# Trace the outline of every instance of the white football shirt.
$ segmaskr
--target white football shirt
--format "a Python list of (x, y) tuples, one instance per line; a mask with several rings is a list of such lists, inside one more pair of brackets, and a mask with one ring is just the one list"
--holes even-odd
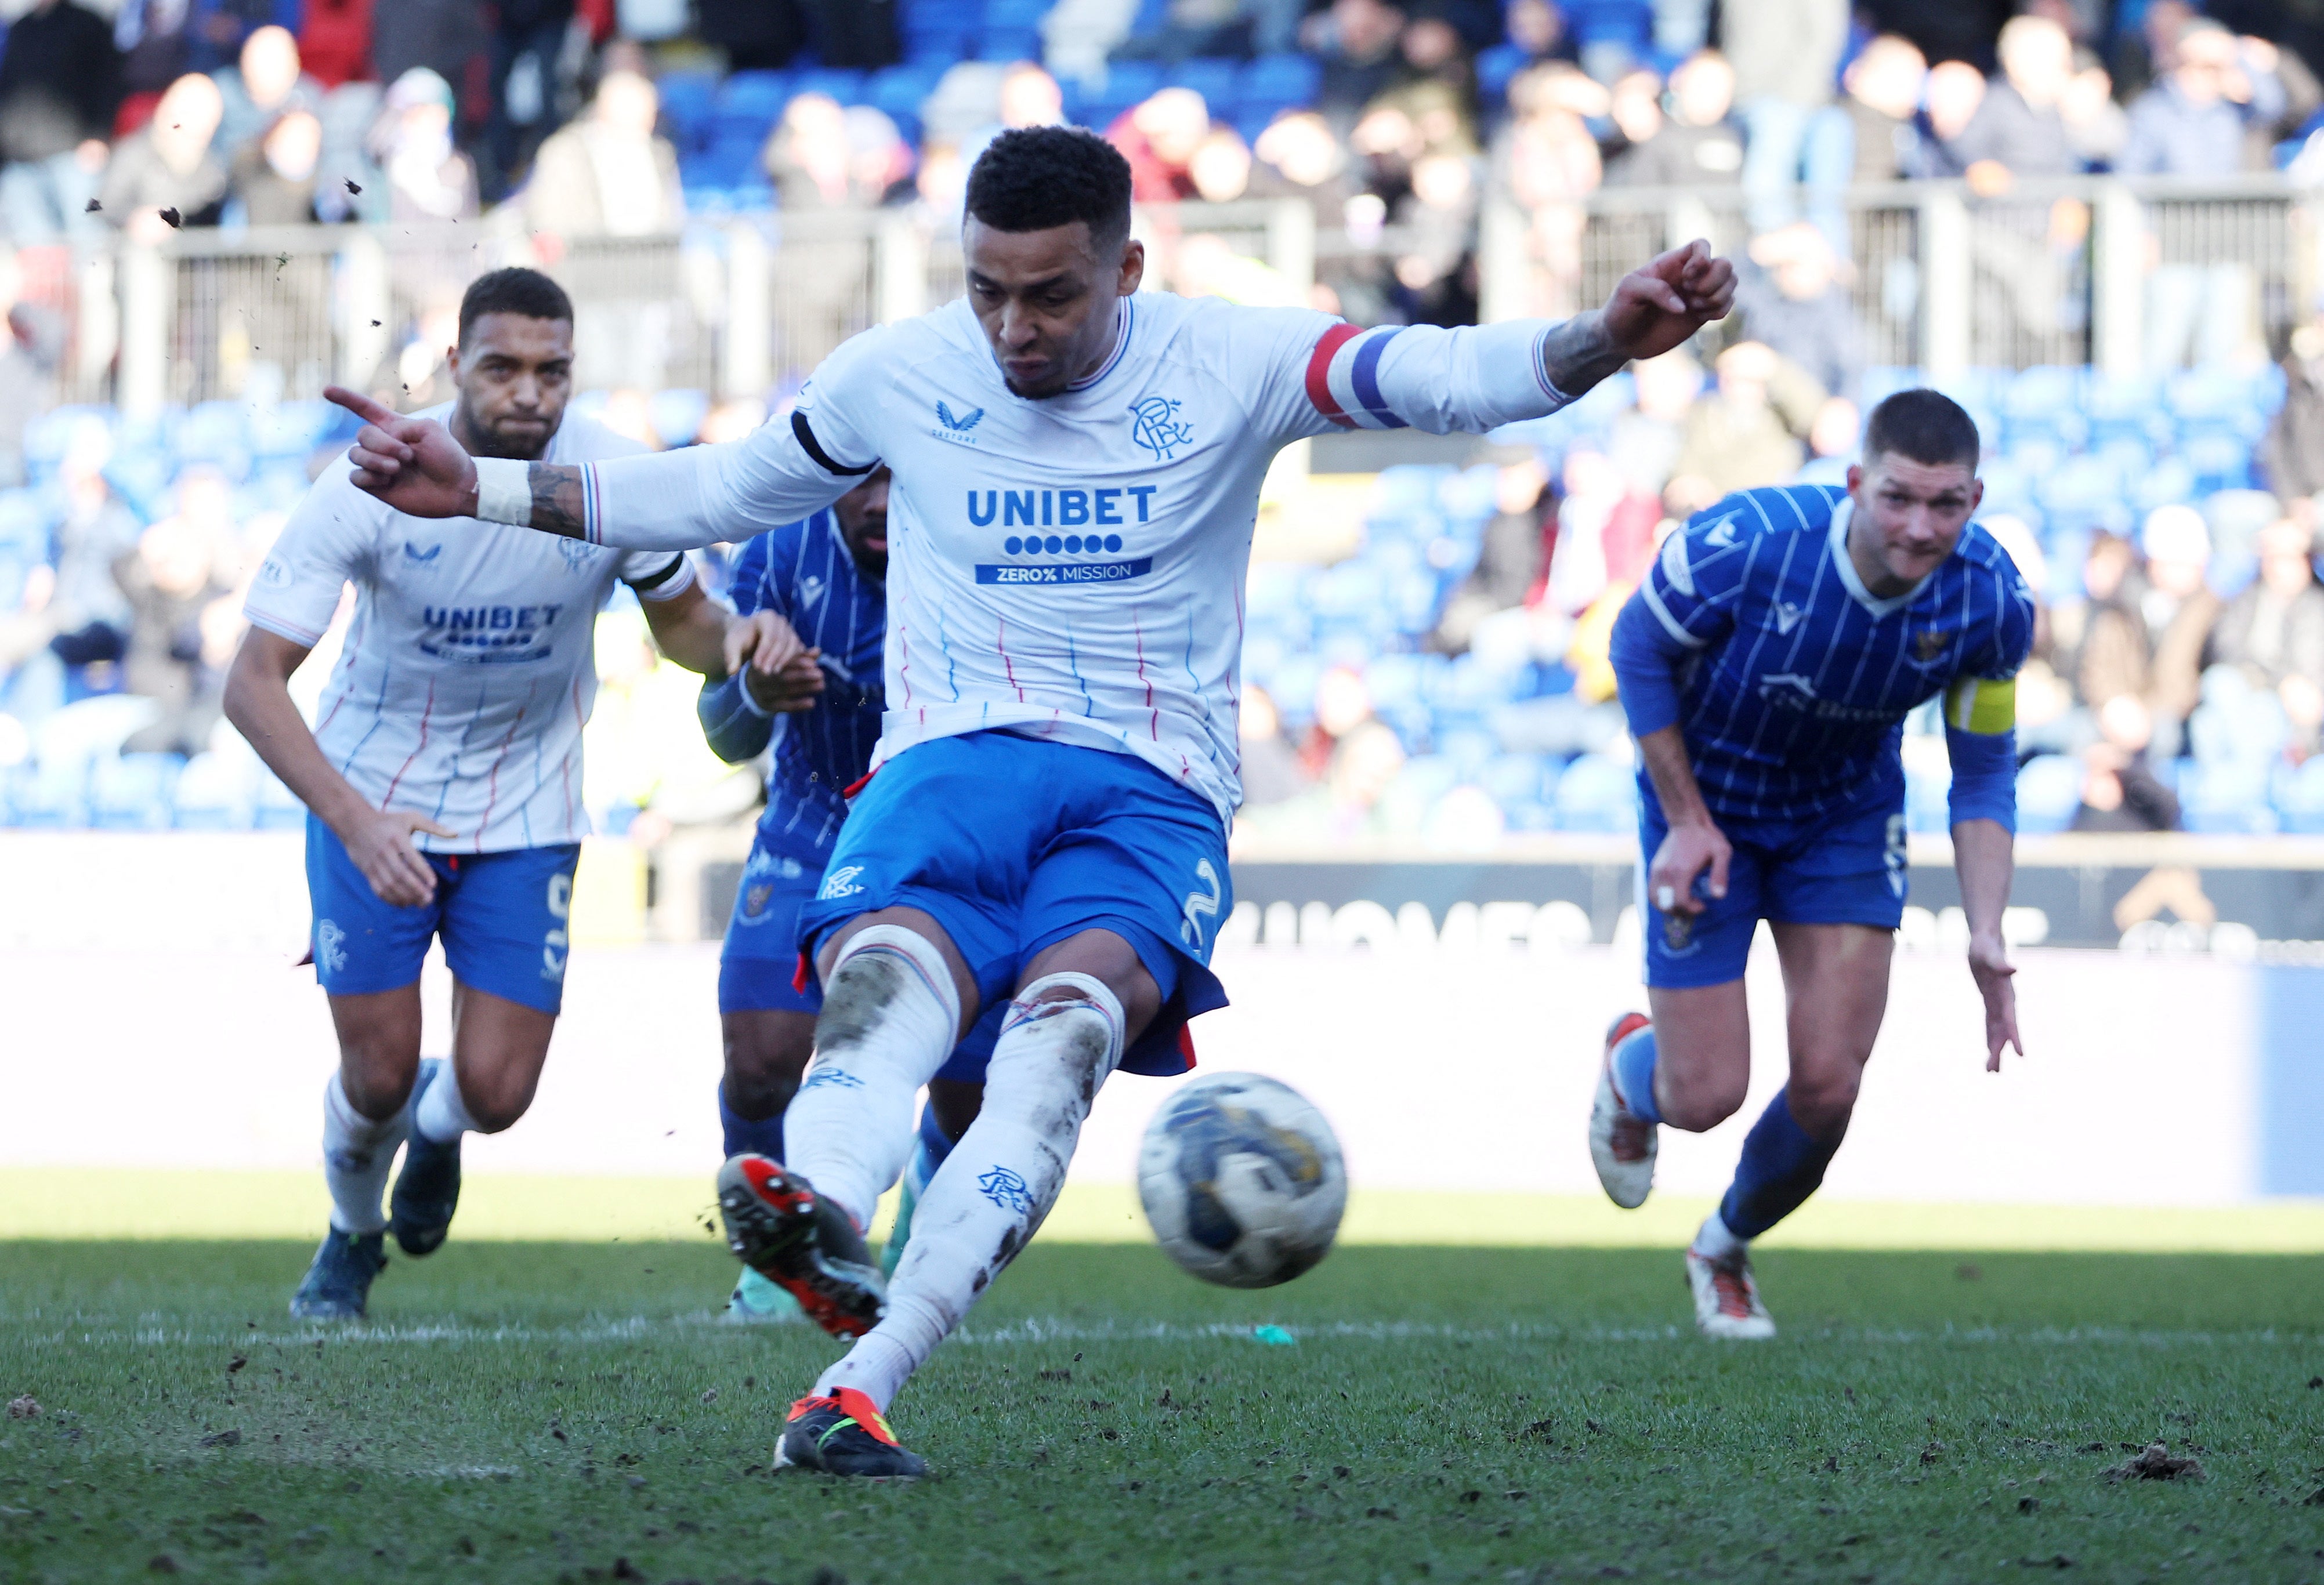
[(1387, 327), (1363, 332), (1313, 310), (1255, 309), (1157, 293), (1121, 299), (1110, 360), (1059, 397), (1028, 401), (1010, 392), (967, 300), (852, 338), (820, 366), (792, 415), (732, 444), (586, 468), (586, 536), (593, 543), (669, 548), (740, 539), (796, 520), (836, 498), (880, 461), (891, 466), (886, 711), (878, 760), (939, 737), (992, 728), (1136, 755), (1210, 799), (1225, 819), (1240, 799), (1237, 724), (1245, 577), (1261, 484), (1273, 454), (1288, 442), (1342, 427), (1484, 430), (1564, 405), (1545, 372), (1543, 321), (1453, 329)]
[[(592, 636), (595, 617), (623, 579), (648, 600), (674, 598), (694, 581), (689, 563), (668, 551), (622, 552), (474, 520), (422, 520), (400, 513), (354, 486), (345, 466), (331, 465), (290, 517), (253, 583), (244, 611), (252, 623), (309, 648), (322, 639), (348, 582), (357, 593), (349, 634), (318, 705), (314, 735), (327, 759), (374, 805), (423, 813), (458, 835), (415, 837), (426, 852), (483, 852), (578, 842), (589, 830), (582, 794), (582, 733), (597, 689)], [(549, 463), (584, 463), (636, 455), (644, 448), (591, 420), (568, 411), (543, 456)], [(444, 419), (449, 406), (420, 415)]]

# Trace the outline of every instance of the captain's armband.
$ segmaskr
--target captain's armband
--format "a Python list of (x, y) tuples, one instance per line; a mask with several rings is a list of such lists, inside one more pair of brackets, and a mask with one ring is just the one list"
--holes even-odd
[(2015, 718), (2015, 677), (1995, 679), (1970, 677), (1958, 679), (1947, 688), (1944, 697), (1944, 714), (1947, 724), (1958, 731), (1986, 736), (1996, 736), (2014, 732)]

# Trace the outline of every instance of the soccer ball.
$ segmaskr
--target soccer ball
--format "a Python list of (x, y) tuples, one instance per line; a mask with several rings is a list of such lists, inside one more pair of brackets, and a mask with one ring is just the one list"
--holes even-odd
[(1248, 1073), (1219, 1073), (1199, 1076), (1175, 1093), (1148, 1126), (1139, 1156), (1139, 1184), (1141, 1205), (1163, 1250), (1192, 1276), (1220, 1286), (1254, 1289), (1285, 1283), (1320, 1263), (1333, 1245), (1346, 1202), (1346, 1178), (1339, 1143), (1328, 1121), (1306, 1098), (1276, 1080)]

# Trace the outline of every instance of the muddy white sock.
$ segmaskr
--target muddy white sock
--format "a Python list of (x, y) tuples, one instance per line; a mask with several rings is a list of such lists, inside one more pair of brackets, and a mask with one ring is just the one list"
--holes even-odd
[(911, 1239), (890, 1286), (887, 1316), (816, 1382), (818, 1394), (846, 1387), (862, 1391), (882, 1408), (1029, 1239), (1055, 1202), (1097, 1088), (1121, 1057), (1124, 1024), (1120, 1002), (1101, 981), (1071, 972), (1048, 975), (1028, 985), (1011, 1008), (990, 1062), (981, 1112), (929, 1182), (915, 1210)]
[(326, 1183), (333, 1203), (332, 1226), (339, 1230), (360, 1234), (380, 1233), (388, 1224), (381, 1203), (397, 1148), (405, 1136), (402, 1108), (385, 1120), (371, 1120), (357, 1110), (346, 1093), (341, 1075), (336, 1071), (325, 1087), (323, 1142)]
[(414, 1120), (418, 1133), (433, 1144), (445, 1145), (456, 1142), (464, 1132), (483, 1130), (466, 1107), (456, 1073), (449, 1060), (428, 1090), (415, 1111)]
[(1692, 1252), (1707, 1259), (1715, 1260), (1726, 1259), (1748, 1251), (1748, 1240), (1737, 1236), (1729, 1230), (1719, 1212), (1714, 1212), (1702, 1224), (1691, 1246)]
[(957, 1040), (960, 1018), (959, 995), (943, 955), (927, 938), (899, 926), (876, 926), (860, 931), (845, 946), (828, 978), (816, 1034), (816, 1053), (785, 1116), (786, 1164), (851, 1217), (859, 1229), (868, 1225), (881, 1195), (898, 1180), (916, 1140), (913, 1109), (918, 1092), (940, 1068)]

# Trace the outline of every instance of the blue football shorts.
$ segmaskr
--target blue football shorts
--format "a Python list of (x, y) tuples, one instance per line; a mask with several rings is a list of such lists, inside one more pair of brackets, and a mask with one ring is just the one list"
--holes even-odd
[(1650, 790), (1643, 797), (1640, 822), (1639, 915), (1643, 926), (1647, 985), (1692, 989), (1741, 979), (1757, 924), (1856, 924), (1893, 931), (1900, 922), (1907, 889), (1906, 823), (1900, 797), (1878, 797), (1858, 808), (1794, 820), (1718, 820), (1733, 850), (1726, 897), (1710, 899), (1706, 874), (1695, 882), (1694, 894), (1708, 906), (1691, 918), (1656, 909), (1647, 893), (1646, 871), (1668, 828)]
[[(754, 1010), (794, 1011), (812, 1016), (820, 1012), (823, 997), (818, 982), (800, 972), (800, 916), (821, 885), (828, 852), (774, 839), (761, 826), (743, 871), (722, 949), (718, 990), (721, 1014)], [(1005, 1000), (988, 1008), (936, 1077), (980, 1083), (1007, 1007)]]
[(1008, 1003), (1028, 963), (1048, 946), (1088, 929), (1106, 929), (1128, 941), (1161, 991), (1164, 1009), (1123, 1057), (1123, 1071), (1167, 1076), (1193, 1065), (1186, 1021), (1227, 1001), (1209, 965), (1217, 928), (1233, 908), (1224, 830), (1212, 803), (1130, 755), (987, 731), (916, 744), (882, 766), (857, 793), (816, 898), (803, 910), (801, 948), (810, 958), (826, 934), (862, 914), (897, 906), (922, 909), (941, 923), (973, 972), (987, 1015)]
[(319, 982), (329, 995), (362, 995), (399, 989), (418, 981), (431, 938), (441, 935), (448, 969), (461, 984), (552, 1015), (559, 1012), (567, 959), (570, 898), (580, 844), (565, 843), (476, 854), (423, 853), (438, 880), (434, 899), (415, 908), (384, 903), (329, 827), (310, 814), (307, 823), (306, 865), (311, 908), (310, 947)]

